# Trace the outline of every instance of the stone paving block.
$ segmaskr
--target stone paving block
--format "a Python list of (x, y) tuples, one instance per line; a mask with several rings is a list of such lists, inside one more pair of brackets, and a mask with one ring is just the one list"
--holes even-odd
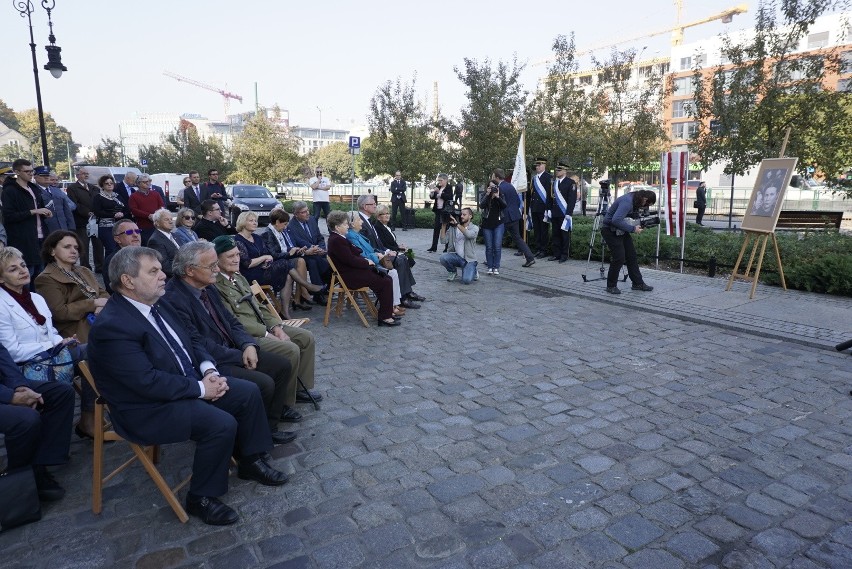
[(791, 511), (791, 507), (784, 503), (759, 493), (754, 493), (747, 496), (745, 502), (747, 506), (770, 516), (788, 516)]
[(350, 538), (317, 548), (313, 553), (313, 557), (318, 567), (325, 569), (347, 569), (357, 567), (363, 563), (366, 558), (364, 553), (359, 545), (355, 540)]
[(494, 508), (478, 495), (474, 494), (452, 502), (443, 507), (443, 511), (454, 521), (459, 523), (482, 518), (494, 514)]
[(657, 478), (657, 482), (674, 492), (679, 491), (692, 485), (692, 481), (676, 473), (672, 473), (663, 477)]
[(484, 468), (476, 473), (490, 484), (495, 485), (505, 484), (511, 482), (515, 479), (515, 473), (511, 470), (501, 465), (496, 465)]
[(469, 553), (467, 557), (470, 566), (474, 569), (499, 569), (509, 567), (513, 567), (517, 565), (517, 560), (512, 550), (504, 543), (498, 542)]
[(357, 529), (357, 525), (350, 519), (341, 515), (336, 515), (320, 519), (305, 526), (304, 529), (311, 541), (317, 543), (323, 543), (328, 542), (336, 538), (354, 533)]
[(571, 514), (568, 518), (569, 523), (580, 532), (605, 526), (610, 520), (610, 516), (601, 509), (594, 507), (590, 507)]
[(639, 483), (633, 486), (630, 491), (630, 496), (634, 499), (643, 504), (650, 504), (663, 498), (669, 495), (670, 491), (656, 482), (650, 481)]
[(448, 503), (461, 497), (478, 491), (484, 487), (485, 483), (482, 478), (474, 475), (462, 475), (448, 478), (441, 480), (429, 485), (427, 488), (434, 498), (443, 503)]
[(596, 566), (605, 562), (617, 559), (621, 559), (628, 552), (604, 533), (598, 532), (591, 532), (580, 537), (576, 541), (576, 547), (579, 552), (585, 559), (589, 561), (589, 565)]
[(665, 501), (658, 501), (656, 503), (642, 507), (640, 513), (643, 517), (667, 526), (671, 528), (677, 528), (687, 523), (692, 517), (690, 513), (676, 504)]
[(660, 537), (665, 533), (660, 527), (636, 514), (631, 514), (618, 520), (612, 524), (605, 530), (606, 534), (610, 536), (624, 546), (631, 549), (637, 549), (655, 540)]
[(722, 542), (734, 542), (738, 540), (745, 534), (745, 530), (739, 526), (721, 516), (714, 515), (705, 518), (696, 523), (694, 527), (709, 537)]
[(580, 457), (576, 461), (579, 465), (588, 472), (592, 474), (598, 474), (608, 469), (615, 464), (614, 460), (608, 457), (599, 455), (588, 455), (590, 456)]
[(393, 522), (370, 529), (361, 534), (361, 542), (366, 550), (371, 554), (380, 557), (387, 555), (392, 552), (414, 543), (414, 540), (404, 523), (399, 522)]
[(291, 534), (283, 534), (267, 538), (257, 543), (257, 547), (259, 548), (265, 562), (273, 561), (275, 560), (293, 556), (294, 554), (301, 553), (304, 549), (301, 539), (297, 535)]
[(805, 548), (806, 542), (789, 530), (782, 528), (771, 528), (755, 535), (750, 544), (757, 549), (767, 555), (773, 558), (788, 558)]
[(521, 533), (516, 533), (505, 536), (503, 541), (512, 551), (516, 559), (522, 560), (535, 554), (540, 551), (539, 546), (533, 541)]
[(530, 437), (540, 434), (540, 431), (531, 425), (527, 424), (523, 424), (517, 426), (511, 427), (498, 432), (497, 434), (508, 441), (512, 442), (521, 441)]
[(770, 526), (772, 521), (770, 517), (744, 506), (737, 504), (731, 504), (723, 510), (724, 515), (734, 522), (749, 529), (756, 530), (763, 530)]
[(657, 549), (646, 549), (632, 554), (624, 558), (624, 564), (631, 568), (640, 569), (682, 569), (685, 567), (682, 561), (665, 551)]
[(831, 542), (827, 542), (824, 540), (807, 549), (806, 553), (807, 557), (832, 569), (836, 567), (845, 568), (852, 566), (852, 547), (846, 544)]
[(716, 553), (720, 549), (714, 543), (705, 537), (698, 533), (690, 531), (675, 534), (666, 544), (666, 548), (679, 556), (689, 562), (690, 566), (694, 566), (700, 561)]

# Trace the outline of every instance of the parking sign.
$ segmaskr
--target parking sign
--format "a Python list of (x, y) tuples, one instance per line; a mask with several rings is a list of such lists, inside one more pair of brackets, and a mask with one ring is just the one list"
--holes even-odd
[(349, 148), (352, 149), (359, 149), (360, 147), (360, 137), (356, 136), (350, 136), (349, 139)]

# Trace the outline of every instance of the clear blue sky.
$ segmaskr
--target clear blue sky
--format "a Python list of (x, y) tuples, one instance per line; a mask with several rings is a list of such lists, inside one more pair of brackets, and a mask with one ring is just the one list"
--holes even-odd
[[(370, 99), (380, 83), (398, 77), (409, 80), (416, 71), (419, 92), (431, 102), (432, 82), (438, 80), (442, 112), (455, 117), (464, 103), (464, 91), (453, 70), (464, 58), (506, 60), (517, 54), (519, 61), (531, 63), (548, 57), (555, 35), (576, 33), (578, 49), (674, 26), (676, 12), (673, 0), (608, 0), (580, 3), (551, 0), (533, 2), (436, 0), (425, 2), (369, 0), (332, 0), (315, 2), (192, 0), (147, 0), (141, 3), (117, 0), (55, 0), (54, 29), (68, 72), (58, 80), (41, 70), (43, 106), (83, 144), (97, 143), (101, 136), (118, 137), (118, 120), (130, 118), (134, 112), (198, 113), (214, 119), (224, 116), (221, 96), (161, 75), (164, 69), (241, 94), (245, 102), (232, 102), (231, 112), (254, 108), (254, 82), (258, 83), (260, 105), (276, 104), (290, 111), (291, 123), (317, 127), (321, 107), (323, 127), (332, 128), (364, 123)], [(4, 77), (0, 82), (0, 98), (16, 110), (36, 107), (26, 19), (20, 18), (8, 0), (0, 4), (0, 18), (4, 31), (0, 38)], [(750, 28), (757, 5), (754, 1), (748, 14), (738, 16), (727, 26), (717, 22), (686, 30), (686, 43), (729, 29)], [(736, 5), (737, 0), (685, 0), (683, 22), (700, 19)], [(47, 18), (35, 0), (34, 27), (39, 68), (46, 63)], [(647, 46), (643, 58), (668, 54), (669, 35), (633, 42), (637, 49)], [(546, 68), (529, 66), (523, 77), (529, 91)]]

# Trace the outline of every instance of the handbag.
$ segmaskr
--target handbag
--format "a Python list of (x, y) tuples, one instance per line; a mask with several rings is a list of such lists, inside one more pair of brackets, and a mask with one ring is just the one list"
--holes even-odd
[(89, 218), (89, 219), (86, 225), (86, 232), (88, 237), (98, 237), (98, 226), (97, 219), (93, 216)]
[(0, 530), (6, 530), (18, 526), (40, 520), (42, 516), (40, 504), (33, 470), (31, 466), (25, 466), (0, 473)]
[(56, 381), (69, 384), (74, 380), (74, 359), (68, 346), (64, 344), (58, 344), (51, 349), (40, 353), (30, 360), (19, 364), (23, 374), (29, 381)]
[(698, 201), (696, 199), (693, 204), (693, 207), (698, 208), (700, 207), (700, 205)]

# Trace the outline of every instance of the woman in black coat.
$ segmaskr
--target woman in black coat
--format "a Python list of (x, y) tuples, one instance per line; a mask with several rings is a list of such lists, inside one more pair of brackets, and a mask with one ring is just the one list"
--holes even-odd
[(111, 176), (105, 175), (99, 179), (98, 184), (100, 191), (92, 200), (92, 211), (97, 219), (98, 227), (98, 235), (104, 246), (105, 252), (105, 257), (110, 255), (118, 248), (113, 236), (113, 227), (118, 220), (131, 217), (131, 212), (129, 206), (123, 202), (120, 196), (114, 192), (115, 182)]

